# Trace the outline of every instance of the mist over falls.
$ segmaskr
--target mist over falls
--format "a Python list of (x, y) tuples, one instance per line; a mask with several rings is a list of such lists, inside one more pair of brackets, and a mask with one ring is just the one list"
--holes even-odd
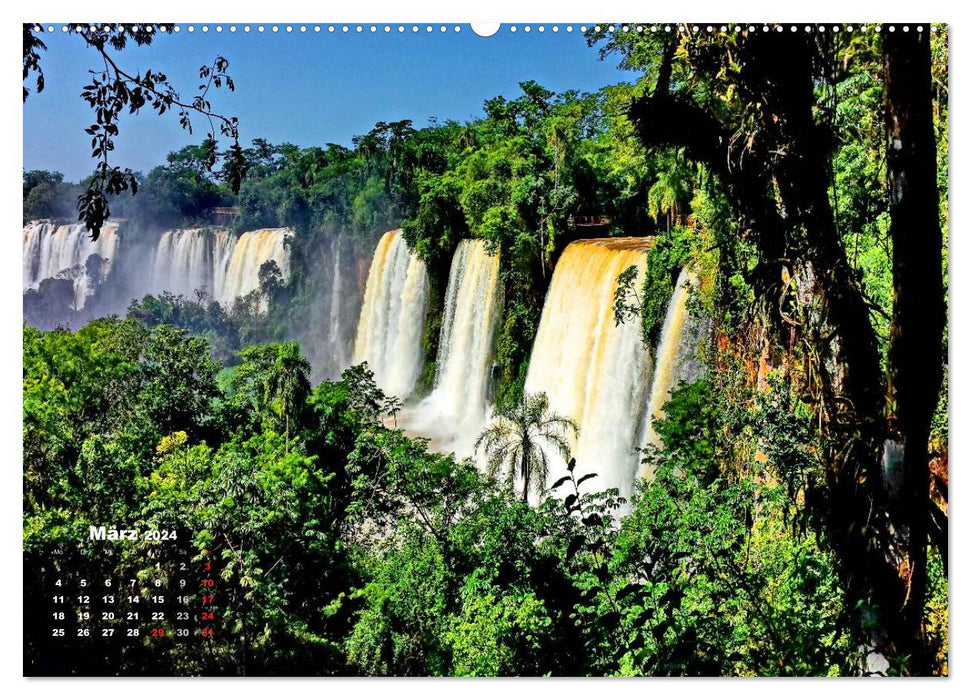
[[(422, 340), (430, 307), (430, 274), (398, 229), (382, 235), (369, 259), (336, 233), (319, 249), (304, 253), (305, 319), (287, 321), (288, 339), (298, 339), (313, 367), (314, 380), (337, 378), (343, 368), (366, 360), (382, 390), (403, 400), (404, 407), (396, 422), (410, 434), (428, 437), (434, 449), (484, 461), (474, 450), (475, 440), (492, 421), (497, 338), (504, 311), (499, 257), (490, 253), (485, 240), (462, 239), (454, 252), (441, 304), (436, 358), (425, 357)], [(547, 393), (551, 411), (574, 419), (580, 432), (570, 445), (579, 474), (596, 473), (591, 489), (616, 488), (629, 497), (636, 477), (645, 476), (638, 448), (659, 442), (652, 423), (678, 381), (697, 379), (703, 368), (697, 350), (709, 326), (691, 313), (688, 301), (697, 280), (688, 270), (682, 270), (667, 310), (655, 357), (649, 352), (638, 317), (617, 324), (613, 309), (619, 274), (633, 265), (639, 272), (635, 283), (640, 290), (652, 238), (583, 239), (570, 244), (560, 256), (547, 291), (525, 379), (526, 394)], [(166, 291), (194, 302), (199, 294), (230, 309), (237, 298), (260, 289), (260, 267), (272, 259), (285, 281), (293, 272), (291, 229), (261, 229), (236, 235), (224, 229), (181, 229), (127, 239), (122, 225), (112, 222), (93, 243), (82, 226), (34, 222), (24, 227), (24, 290), (35, 290), (49, 278), (71, 281), (75, 309), (98, 315), (124, 313), (130, 300)], [(434, 360), (434, 383), (422, 390), (419, 380), (429, 360)], [(550, 453), (550, 483), (562, 475), (565, 463)]]

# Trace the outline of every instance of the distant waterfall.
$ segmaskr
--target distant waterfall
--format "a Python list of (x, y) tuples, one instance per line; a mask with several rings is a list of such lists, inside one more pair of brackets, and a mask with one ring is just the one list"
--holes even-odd
[(225, 231), (207, 231), (203, 229), (185, 229), (164, 232), (159, 238), (153, 261), (150, 292), (165, 291), (192, 299), (196, 290), (205, 289), (211, 297), (215, 296), (217, 270), (225, 269), (232, 246), (231, 236)]
[(355, 362), (367, 361), (383, 391), (404, 399), (414, 390), (422, 365), (421, 339), (429, 290), (429, 280), (424, 263), (411, 253), (399, 229), (384, 234), (377, 246), (369, 270), (355, 344)]
[(433, 438), (440, 449), (456, 451), (460, 456), (471, 456), (474, 442), (484, 425), (488, 411), (488, 388), (494, 341), (501, 302), (501, 294), (498, 282), (499, 258), (488, 254), (484, 240), (462, 240), (452, 260), (445, 300), (443, 323), (440, 335), (434, 391), (417, 406), (402, 413), (402, 422), (411, 430)]
[(107, 275), (118, 249), (117, 222), (105, 222), (97, 241), (91, 241), (90, 234), (83, 224), (59, 225), (48, 222), (32, 222), (25, 226), (23, 232), (23, 290), (36, 289), (42, 280), (59, 277), (73, 280), (75, 295), (75, 308), (81, 309), (92, 291), (85, 264), (91, 255), (98, 255), (106, 261), (102, 274)]
[[(641, 337), (641, 324), (634, 320), (616, 325), (613, 306), (618, 275), (633, 264), (643, 270), (650, 242), (645, 238), (586, 239), (572, 243), (563, 252), (554, 271), (531, 356), (525, 391), (530, 394), (546, 392), (551, 410), (574, 419), (580, 424), (580, 434), (572, 453), (577, 462), (577, 474), (596, 473), (599, 477), (586, 483), (587, 492), (617, 487), (625, 497), (630, 494), (639, 463), (638, 443), (647, 406), (651, 374), (650, 358)], [(552, 482), (565, 473), (559, 459), (551, 465), (549, 478)]]
[(685, 268), (680, 272), (675, 289), (669, 302), (657, 349), (657, 355), (648, 408), (645, 419), (642, 443), (646, 445), (660, 445), (660, 440), (653, 426), (654, 419), (663, 414), (662, 407), (670, 397), (670, 393), (680, 381), (692, 381), (698, 378), (704, 368), (698, 353), (698, 343), (706, 326), (703, 321), (692, 317), (687, 306), (692, 289), (697, 285), (697, 278)]
[[(135, 259), (136, 251), (143, 250), (135, 245), (126, 254), (125, 268), (131, 267), (120, 281), (124, 288), (115, 290), (119, 297), (133, 297), (166, 291), (193, 299), (196, 289), (205, 288), (210, 297), (225, 304), (258, 288), (260, 267), (269, 260), (275, 260), (284, 279), (290, 274), (290, 256), (285, 241), (290, 229), (276, 228), (246, 232), (237, 237), (225, 230), (189, 229), (168, 231), (160, 235), (148, 257), (149, 269), (144, 273), (140, 261)], [(43, 279), (62, 277), (74, 280), (77, 308), (81, 308), (92, 290), (85, 267), (89, 257), (95, 253), (107, 261), (101, 273), (106, 276), (120, 251), (120, 242), (124, 234), (119, 233), (119, 223), (109, 221), (103, 226), (99, 239), (93, 242), (82, 224), (58, 225), (48, 222), (31, 222), (23, 228), (23, 290), (37, 288)]]
[(348, 364), (342, 320), (341, 306), (343, 301), (343, 271), (341, 267), (341, 238), (339, 237), (334, 245), (332, 274), (328, 316), (327, 339), (327, 345), (334, 357), (334, 365), (338, 368), (344, 368)]
[(212, 299), (228, 305), (237, 298), (259, 288), (259, 269), (266, 261), (275, 260), (284, 278), (289, 274), (289, 253), (284, 242), (289, 229), (264, 229), (244, 233), (237, 238), (223, 230), (187, 229), (166, 232), (159, 238), (154, 257), (150, 292), (166, 291), (193, 299), (195, 290), (204, 288)]
[[(222, 303), (231, 303), (235, 299), (259, 288), (259, 272), (262, 265), (271, 260), (276, 262), (284, 279), (289, 275), (289, 253), (285, 245), (287, 229), (274, 228), (245, 232), (234, 241), (233, 248), (226, 267), (217, 266), (214, 284), (214, 297)], [(221, 275), (221, 270), (225, 268), (225, 274)]]

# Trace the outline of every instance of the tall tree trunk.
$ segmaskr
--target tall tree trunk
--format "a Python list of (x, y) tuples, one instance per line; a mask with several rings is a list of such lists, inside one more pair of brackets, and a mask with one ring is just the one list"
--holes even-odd
[(946, 321), (938, 190), (936, 184), (936, 146), (932, 109), (930, 32), (900, 31), (885, 34), (887, 127), (889, 138), (887, 160), (890, 200), (894, 301), (889, 354), (891, 377), (890, 394), (895, 408), (896, 424), (891, 432), (903, 453), (896, 472), (887, 476), (891, 518), (894, 525), (893, 555), (899, 566), (901, 605), (896, 636), (913, 641), (901, 651), (912, 655), (919, 671), (929, 661), (923, 658), (921, 642), (923, 614), (927, 582), (926, 553), (931, 506), (929, 494), (930, 479), (928, 446), (930, 426), (939, 396), (943, 374), (943, 337)]
[(523, 480), (522, 499), (524, 503), (528, 502), (529, 483), (531, 475), (529, 460), (529, 451), (523, 448), (522, 452), (520, 469)]
[[(851, 604), (868, 599), (877, 607), (879, 635), (887, 650), (910, 654), (921, 671), (919, 631), (925, 594), (928, 485), (927, 436), (941, 381), (941, 340), (944, 318), (941, 274), (941, 235), (938, 223), (934, 139), (930, 108), (929, 43), (914, 32), (887, 33), (888, 92), (895, 149), (888, 162), (893, 188), (894, 279), (896, 298), (891, 356), (899, 435), (906, 446), (902, 481), (892, 500), (880, 463), (886, 427), (885, 382), (876, 337), (859, 281), (847, 258), (829, 198), (832, 136), (814, 120), (816, 61), (825, 60), (815, 37), (772, 32), (747, 36), (734, 56), (741, 67), (737, 86), (747, 113), (743, 129), (658, 84), (654, 92), (634, 102), (630, 114), (645, 147), (681, 146), (689, 157), (706, 163), (720, 179), (747, 235), (759, 248), (760, 268), (751, 280), (760, 296), (770, 294), (783, 264), (799, 263), (810, 267), (823, 305), (817, 344), (823, 360), (818, 368), (824, 380), (823, 419), (829, 484), (824, 492), (812, 494), (806, 499), (823, 524), (837, 553)], [(660, 75), (670, 75), (670, 67), (662, 65)], [(673, 52), (665, 51), (664, 62), (673, 60)]]
[(809, 268), (822, 304), (815, 334), (810, 339), (822, 357), (816, 368), (822, 380), (823, 397), (821, 405), (827, 479), (826, 489), (806, 497), (829, 535), (828, 540), (837, 553), (850, 605), (871, 600), (878, 616), (874, 639), (882, 651), (909, 649), (912, 637), (897, 624), (904, 599), (897, 562), (888, 552), (895, 528), (888, 509), (881, 462), (882, 445), (886, 430), (885, 378), (882, 371), (877, 339), (859, 280), (849, 263), (830, 201), (832, 135), (813, 118), (816, 105), (813, 62), (820, 59), (820, 47), (810, 40), (780, 37), (774, 41), (755, 41), (748, 62), (748, 79), (765, 105), (762, 138), (783, 213), (786, 256)]

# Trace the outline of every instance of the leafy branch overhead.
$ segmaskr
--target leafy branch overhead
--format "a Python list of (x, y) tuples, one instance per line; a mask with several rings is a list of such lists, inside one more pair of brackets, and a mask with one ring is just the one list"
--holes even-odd
[[(134, 115), (146, 107), (161, 116), (168, 112), (176, 112), (181, 128), (193, 134), (193, 118), (203, 117), (207, 124), (203, 163), (208, 172), (212, 172), (220, 158), (225, 162), (221, 172), (234, 193), (238, 193), (246, 168), (246, 160), (239, 142), (238, 119), (215, 112), (209, 96), (210, 90), (224, 88), (234, 92), (235, 84), (228, 72), (229, 60), (219, 55), (211, 63), (200, 67), (198, 91), (191, 99), (183, 98), (164, 72), (149, 69), (133, 73), (120, 66), (113, 55), (126, 48), (130, 40), (139, 46), (150, 44), (160, 32), (164, 33), (169, 24), (152, 24), (132, 26), (102, 24), (89, 26), (71, 26), (68, 31), (81, 37), (87, 46), (100, 57), (101, 67), (89, 70), (90, 82), (82, 87), (81, 96), (94, 111), (95, 121), (84, 130), (91, 138), (91, 152), (98, 165), (78, 199), (78, 219), (84, 222), (93, 239), (99, 238), (101, 228), (110, 215), (109, 198), (129, 191), (134, 195), (138, 188), (137, 176), (131, 170), (112, 163), (110, 157), (119, 133), (119, 122), (123, 113)], [(37, 93), (44, 90), (44, 76), (40, 63), (40, 52), (48, 48), (36, 35), (44, 30), (38, 25), (24, 24), (24, 81), (35, 72)], [(231, 140), (229, 148), (221, 155), (217, 150), (217, 131), (219, 136)], [(30, 90), (24, 85), (24, 101)]]

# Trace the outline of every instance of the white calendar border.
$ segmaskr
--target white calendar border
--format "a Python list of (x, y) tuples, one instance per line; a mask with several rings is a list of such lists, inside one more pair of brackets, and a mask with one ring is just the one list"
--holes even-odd
[[(143, 4), (95, 1), (82, 4), (50, 0), (3, 9), (4, 101), (3, 124), (9, 134), (22, 135), (18, 57), (13, 55), (21, 39), (19, 24), (25, 21), (76, 21), (96, 16), (131, 22), (161, 16), (197, 22), (458, 22), (483, 21), (580, 23), (614, 18), (664, 22), (707, 20), (806, 22), (949, 22), (951, 35), (959, 40), (949, 71), (953, 120), (951, 130), (951, 193), (961, 192), (962, 165), (971, 161), (961, 138), (968, 104), (959, 88), (971, 64), (964, 56), (971, 54), (961, 41), (965, 11), (944, 0), (924, 0), (920, 2), (819, 0), (809, 3), (755, 1), (729, 5), (715, 0), (663, 3), (599, 0), (595, 2), (483, 0), (476, 5), (455, 1), (390, 2), (344, 3), (329, 7), (291, 0), (278, 0), (271, 5), (249, 3), (200, 5), (197, 0), (169, 0), (147, 13)], [(777, 696), (780, 692), (800, 696), (878, 692), (889, 699), (927, 692), (954, 696), (970, 674), (963, 633), (968, 629), (957, 586), (966, 591), (968, 566), (955, 554), (951, 571), (951, 680), (881, 681), (878, 688), (860, 688), (862, 680), (752, 681), (721, 679), (695, 682), (689, 688), (667, 679), (621, 680), (506, 680), (492, 681), (364, 679), (360, 680), (196, 679), (192, 691), (214, 700), (221, 691), (245, 698), (263, 696), (270, 690), (298, 697), (339, 697), (346, 693), (374, 692), (431, 697), (452, 697), (457, 691), (470, 700), (511, 693), (542, 692), (585, 699), (598, 692), (617, 697), (641, 698), (654, 693), (713, 692), (730, 697)], [(0, 580), (0, 598), (8, 625), (0, 640), (0, 654), (5, 692), (42, 698), (72, 698), (144, 697), (146, 681), (138, 679), (22, 679), (22, 576), (8, 574)], [(7, 342), (0, 345), (0, 396), (15, 397), (20, 394), (21, 363), (20, 248), (20, 188), (16, 172), (9, 166), (0, 171), (5, 239), (0, 261), (0, 317)], [(950, 347), (953, 358), (969, 356), (969, 285), (961, 278), (971, 264), (963, 239), (952, 235), (950, 246)], [(1, 492), (3, 533), (0, 564), (22, 563), (21, 472), (12, 464), (6, 464)], [(12, 463), (21, 462), (20, 405), (11, 397), (0, 406), (0, 424)], [(955, 364), (950, 369), (952, 425), (968, 415), (969, 373)], [(960, 429), (951, 433), (950, 462), (960, 466), (950, 488), (951, 502), (964, 491), (961, 483), (967, 440)], [(186, 691), (175, 683), (194, 682), (184, 679), (154, 679), (153, 698)], [(960, 511), (955, 522), (952, 508), (951, 531), (963, 554), (968, 533)], [(960, 230), (961, 209), (952, 195), (950, 215), (951, 231)], [(22, 139), (8, 139), (8, 147), (22, 155)], [(913, 684), (935, 683), (934, 688), (917, 688)]]

